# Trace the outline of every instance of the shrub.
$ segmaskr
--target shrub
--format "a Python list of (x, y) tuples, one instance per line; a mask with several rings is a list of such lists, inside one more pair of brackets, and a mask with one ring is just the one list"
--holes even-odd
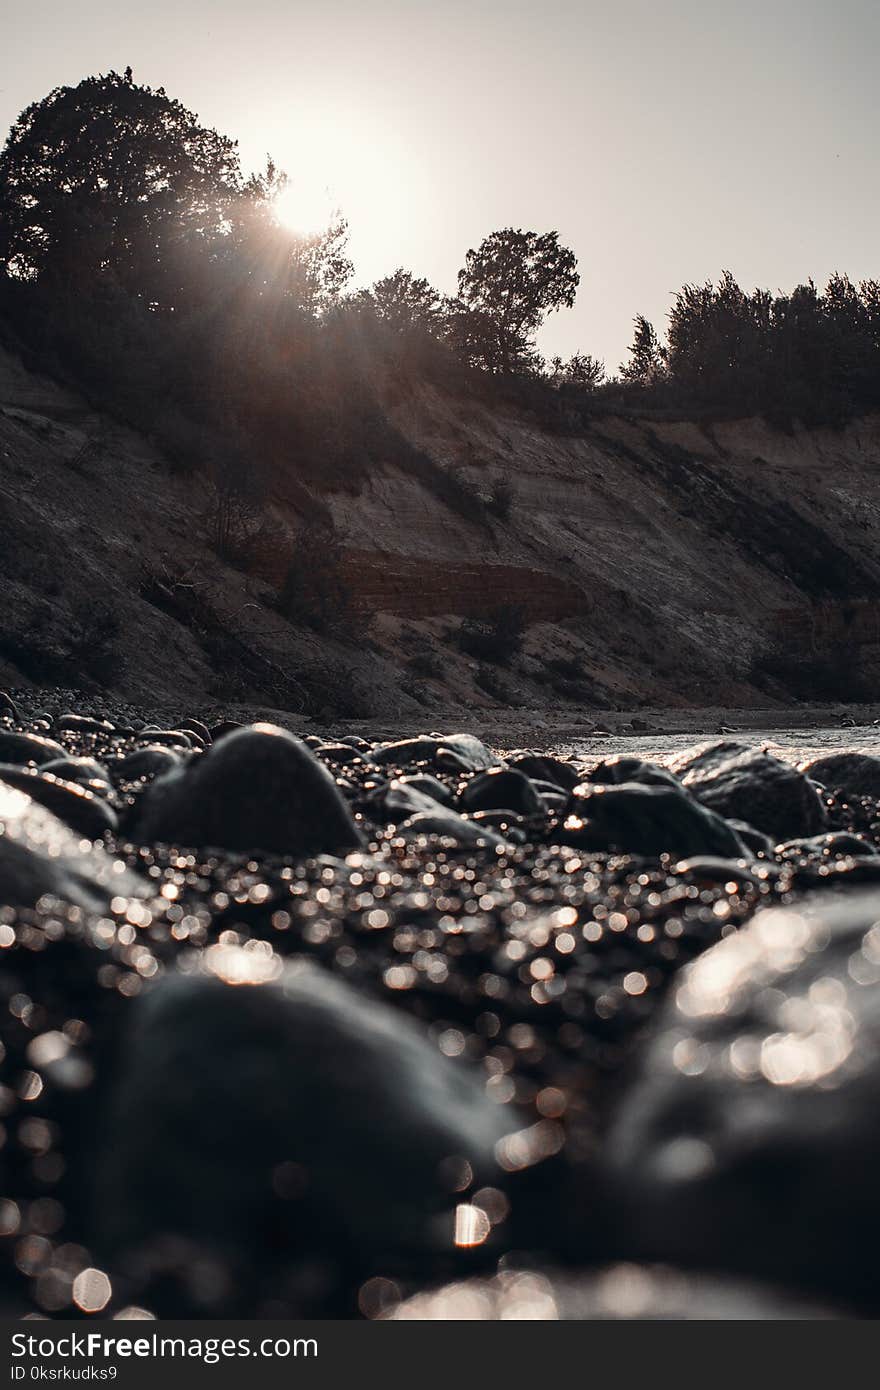
[(462, 651), (482, 661), (497, 664), (508, 664), (522, 649), (526, 625), (523, 609), (518, 605), (502, 605), (484, 621), (468, 618), (463, 621), (454, 639)]
[(345, 635), (350, 632), (353, 622), (350, 591), (343, 574), (341, 541), (332, 529), (302, 531), (295, 543), (277, 599), (278, 610), (292, 624), (311, 628), (317, 632)]

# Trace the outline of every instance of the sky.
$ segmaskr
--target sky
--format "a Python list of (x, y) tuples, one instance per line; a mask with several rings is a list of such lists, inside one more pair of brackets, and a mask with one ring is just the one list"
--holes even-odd
[(549, 318), (538, 340), (546, 355), (592, 352), (615, 370), (627, 352), (634, 315), (643, 313), (662, 329), (676, 288), (732, 270), (744, 288), (787, 289), (811, 276), (821, 283), (837, 269), (856, 279), (880, 276), (880, 82), (880, 2), (873, 0), (548, 0), (270, 0), (76, 0), (32, 0), (6, 21), (0, 71), (0, 125), (6, 130), (22, 108), (57, 86), (131, 64), (136, 82), (164, 87), (208, 124), (238, 139), (245, 169), (261, 168), (268, 152), (291, 176), (294, 191), (284, 211), (306, 227), (334, 204), (348, 217), (357, 284), (367, 284), (401, 265), (451, 293), (467, 249), (501, 226), (554, 231), (578, 256), (581, 283), (576, 305)]

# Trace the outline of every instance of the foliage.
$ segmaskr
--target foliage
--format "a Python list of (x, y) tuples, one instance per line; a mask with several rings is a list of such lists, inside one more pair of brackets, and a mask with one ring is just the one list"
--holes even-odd
[(294, 625), (308, 627), (325, 634), (348, 635), (352, 627), (351, 595), (343, 573), (341, 540), (331, 528), (303, 530), (296, 539), (289, 560), (285, 576), (278, 594), (278, 610)]
[(522, 649), (526, 626), (523, 609), (520, 605), (507, 604), (499, 607), (484, 621), (471, 618), (463, 620), (455, 638), (461, 650), (482, 662), (507, 665)]
[(534, 369), (538, 363), (533, 337), (547, 313), (573, 305), (579, 280), (574, 253), (560, 245), (557, 232), (537, 233), (508, 227), (490, 235), (476, 249), (469, 250), (458, 278), (458, 301), (452, 316), (453, 330), (472, 356), (489, 370), (505, 373)]
[(623, 381), (643, 386), (655, 385), (662, 380), (666, 363), (665, 351), (660, 344), (654, 327), (644, 316), (640, 315), (635, 318), (635, 330), (633, 343), (629, 350), (630, 356), (629, 361), (620, 367), (620, 375)]
[(576, 353), (565, 362), (561, 357), (553, 357), (551, 364), (551, 381), (557, 388), (572, 387), (588, 392), (596, 391), (603, 383), (606, 374), (605, 363), (587, 353)]
[(23, 279), (49, 275), (56, 283), (82, 285), (107, 276), (153, 305), (173, 303), (189, 258), (219, 236), (242, 187), (236, 145), (230, 140), (198, 124), (195, 116), (161, 90), (135, 85), (129, 69), (123, 77), (114, 72), (53, 90), (46, 98), (28, 107), (16, 121), (0, 158), (0, 266)]

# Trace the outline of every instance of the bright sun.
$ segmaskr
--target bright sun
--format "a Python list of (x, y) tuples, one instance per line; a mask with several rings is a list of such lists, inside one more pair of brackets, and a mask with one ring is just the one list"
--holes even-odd
[(289, 183), (274, 201), (274, 214), (280, 224), (290, 231), (300, 235), (312, 235), (324, 231), (333, 220), (336, 208), (330, 186), (321, 182), (320, 176), (314, 174), (309, 176), (291, 177)]

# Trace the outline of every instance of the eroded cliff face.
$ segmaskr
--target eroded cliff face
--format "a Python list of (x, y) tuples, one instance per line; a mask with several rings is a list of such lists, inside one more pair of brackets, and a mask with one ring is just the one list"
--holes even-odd
[[(754, 419), (713, 426), (598, 417), (577, 437), (548, 433), (525, 414), (452, 398), (424, 386), (386, 404), (389, 416), (406, 439), (465, 486), (454, 511), (421, 479), (392, 459), (378, 460), (358, 491), (319, 492), (343, 540), (345, 574), (369, 639), (342, 645), (294, 629), (270, 606), (270, 585), (219, 562), (204, 540), (205, 488), (197, 478), (174, 476), (147, 440), (99, 416), (74, 394), (32, 374), (9, 353), (0, 355), (0, 512), (5, 532), (0, 571), (6, 597), (0, 648), (0, 680), (52, 679), (67, 665), (75, 685), (77, 654), (63, 651), (72, 623), (81, 625), (80, 645), (89, 655), (89, 614), (107, 607), (115, 616), (115, 656), (91, 676), (135, 697), (223, 697), (231, 663), (239, 686), (257, 685), (266, 701), (294, 705), (303, 668), (326, 660), (354, 669), (376, 706), (388, 714), (501, 700), (533, 706), (566, 700), (599, 706), (767, 703), (755, 666), (767, 651), (823, 654), (844, 645), (873, 672), (880, 649), (880, 492), (880, 418), (863, 419), (842, 430), (781, 433)], [(504, 605), (520, 606), (528, 625), (522, 654), (486, 690), (485, 669), (449, 640), (464, 618), (484, 619)], [(271, 502), (277, 522), (295, 532), (304, 520), (300, 488), (281, 490)], [(483, 504), (501, 480), (510, 487), (510, 509), (503, 519)], [(39, 632), (63, 654), (40, 671)], [(177, 597), (164, 600), (157, 579), (171, 579)]]

